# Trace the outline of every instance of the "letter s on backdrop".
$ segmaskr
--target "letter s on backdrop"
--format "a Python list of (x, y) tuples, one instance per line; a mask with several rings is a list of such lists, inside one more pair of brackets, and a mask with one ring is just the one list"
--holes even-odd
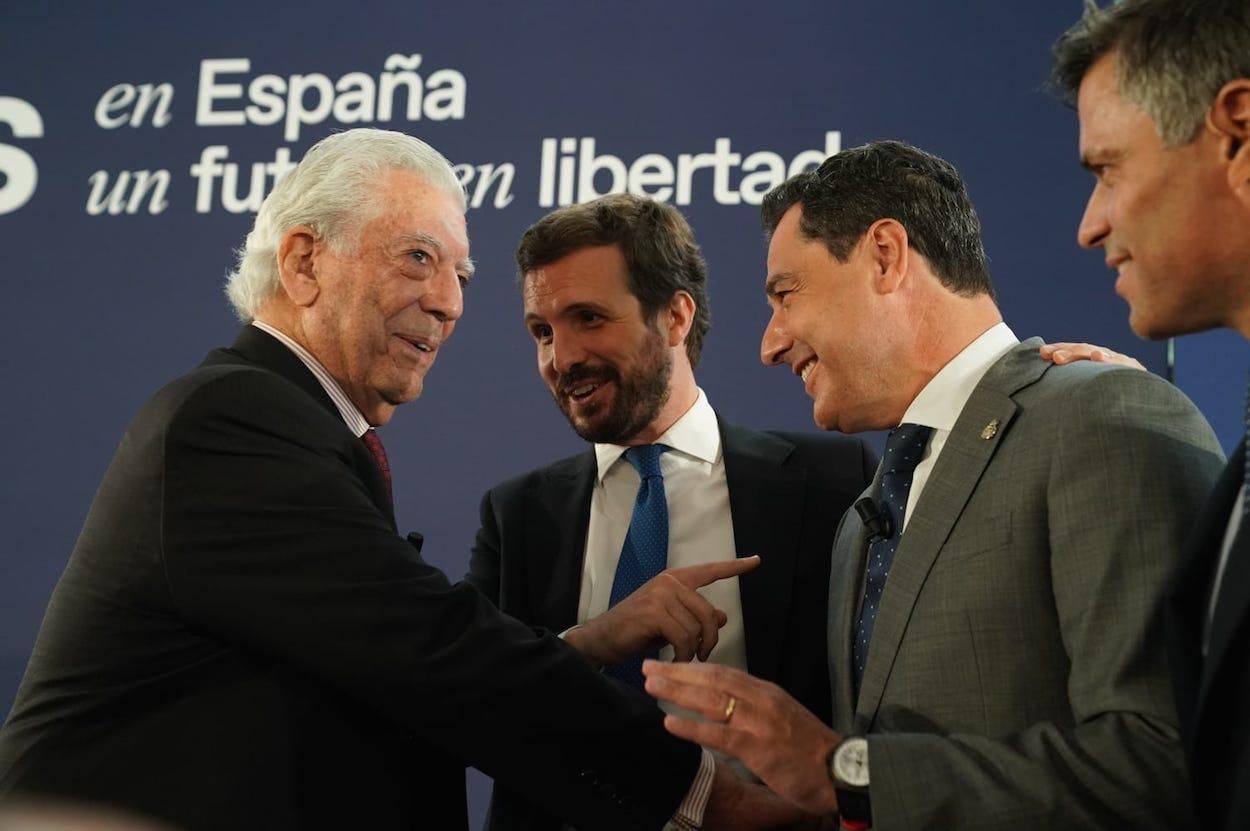
[[(36, 163), (30, 155), (17, 147), (0, 143), (0, 176), (5, 177), (0, 189), (0, 214), (10, 213), (22, 207), (33, 195), (36, 189), (38, 174)], [(43, 123), (39, 112), (27, 102), (17, 98), (0, 96), (0, 122), (9, 126), (15, 138), (41, 138), (43, 134)]]

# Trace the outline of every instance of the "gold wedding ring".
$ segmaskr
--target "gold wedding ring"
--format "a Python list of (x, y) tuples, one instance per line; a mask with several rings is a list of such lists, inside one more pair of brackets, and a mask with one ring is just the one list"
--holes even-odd
[(731, 695), (724, 712), (723, 722), (728, 724), (736, 709), (737, 699)]

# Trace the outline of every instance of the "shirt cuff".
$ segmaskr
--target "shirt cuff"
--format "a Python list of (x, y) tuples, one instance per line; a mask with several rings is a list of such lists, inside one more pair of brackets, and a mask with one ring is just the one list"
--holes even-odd
[(715, 759), (707, 749), (703, 749), (699, 768), (685, 797), (678, 807), (671, 824), (680, 829), (697, 829), (701, 828), (715, 772)]

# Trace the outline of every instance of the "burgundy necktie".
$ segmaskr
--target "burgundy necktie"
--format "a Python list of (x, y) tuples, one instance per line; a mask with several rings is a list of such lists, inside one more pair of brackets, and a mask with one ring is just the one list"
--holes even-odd
[(369, 429), (360, 437), (372, 455), (386, 485), (388, 496), (393, 500), (391, 474), (387, 457), (382, 442), (374, 429)]

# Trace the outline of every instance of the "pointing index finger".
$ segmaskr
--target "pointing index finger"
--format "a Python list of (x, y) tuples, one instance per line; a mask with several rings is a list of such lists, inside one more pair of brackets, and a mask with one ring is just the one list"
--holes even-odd
[(703, 563), (691, 566), (673, 569), (670, 573), (684, 584), (691, 588), (696, 588), (705, 586), (718, 580), (740, 575), (758, 567), (761, 561), (759, 555), (752, 555), (748, 557), (741, 557), (726, 561)]

